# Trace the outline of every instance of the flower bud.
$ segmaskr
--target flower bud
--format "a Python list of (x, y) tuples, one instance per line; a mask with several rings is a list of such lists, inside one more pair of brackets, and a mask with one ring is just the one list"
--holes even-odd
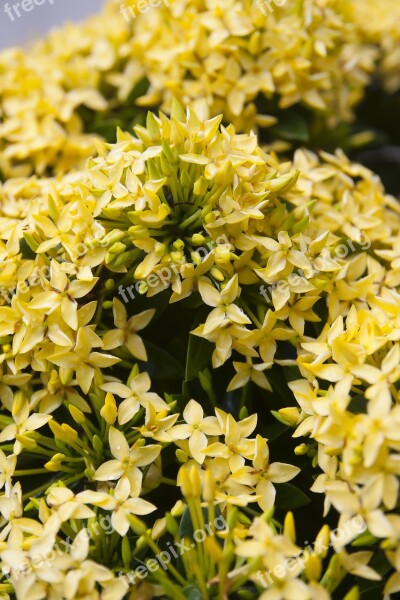
[(225, 280), (225, 277), (221, 271), (216, 267), (212, 267), (210, 271), (211, 276), (215, 278), (217, 281), (222, 282)]
[(53, 421), (49, 421), (49, 426), (55, 437), (62, 441), (69, 443), (74, 443), (79, 437), (77, 432), (67, 424), (60, 425), (56, 421), (52, 420)]
[(188, 499), (192, 497), (191, 482), (189, 476), (188, 470), (186, 467), (182, 467), (179, 472), (178, 477), (178, 484), (180, 485), (182, 492), (183, 496)]
[(289, 407), (281, 409), (278, 412), (284, 422), (291, 426), (293, 426), (297, 424), (300, 416), (300, 412), (297, 407)]
[(205, 549), (206, 553), (210, 555), (212, 559), (215, 564), (219, 564), (222, 560), (223, 553), (220, 544), (216, 541), (215, 537), (208, 536), (204, 541)]
[(221, 265), (229, 263), (229, 262), (231, 258), (231, 254), (230, 247), (226, 245), (222, 246), (219, 246), (215, 248), (215, 260), (216, 264), (221, 264)]
[(179, 528), (177, 523), (175, 519), (173, 518), (172, 514), (167, 512), (166, 515), (166, 526), (167, 530), (173, 537), (177, 536), (179, 532)]
[(71, 382), (74, 376), (74, 369), (61, 367), (59, 370), (59, 377), (61, 382), (63, 386), (68, 386)]
[(23, 447), (29, 449), (34, 450), (37, 446), (37, 444), (35, 440), (31, 438), (26, 435), (16, 434), (15, 438)]
[(178, 517), (182, 516), (186, 508), (186, 504), (180, 500), (178, 500), (172, 508), (171, 511), (171, 515), (174, 517)]
[(203, 196), (207, 193), (208, 187), (208, 183), (207, 179), (203, 176), (202, 176), (196, 180), (193, 186), (193, 191), (195, 195), (199, 196)]
[(322, 571), (322, 562), (320, 558), (314, 554), (309, 554), (307, 551), (305, 554), (305, 572), (307, 577), (309, 581), (319, 581)]
[(104, 406), (100, 409), (100, 414), (109, 425), (113, 425), (115, 423), (117, 416), (117, 407), (114, 396), (110, 393), (106, 393), (105, 402)]
[(359, 600), (360, 596), (359, 588), (356, 586), (354, 586), (346, 595), (343, 600)]
[(213, 502), (215, 498), (215, 487), (216, 489), (215, 481), (210, 469), (206, 469), (204, 474), (203, 491), (203, 497), (204, 501), (209, 502)]
[(147, 528), (145, 523), (140, 519), (134, 515), (130, 514), (128, 517), (132, 530), (138, 535), (141, 536), (145, 536), (147, 532)]
[(200, 246), (206, 242), (206, 238), (203, 235), (199, 233), (194, 233), (191, 239), (192, 244), (196, 246)]
[(187, 454), (182, 450), (181, 449), (177, 449), (175, 453), (175, 454), (177, 458), (180, 463), (185, 463), (187, 462), (189, 458)]
[(77, 424), (83, 424), (87, 421), (82, 411), (75, 406), (73, 405), (69, 405), (69, 411), (72, 417)]
[(309, 450), (309, 446), (307, 444), (303, 443), (297, 446), (296, 446), (294, 451), (296, 455), (300, 456), (305, 455), (307, 454)]
[(284, 524), (283, 532), (294, 544), (296, 540), (296, 534), (294, 517), (292, 512), (288, 512), (285, 517)]
[(321, 557), (322, 559), (326, 557), (330, 546), (330, 530), (329, 525), (325, 524), (318, 533), (316, 537), (314, 548), (317, 555)]

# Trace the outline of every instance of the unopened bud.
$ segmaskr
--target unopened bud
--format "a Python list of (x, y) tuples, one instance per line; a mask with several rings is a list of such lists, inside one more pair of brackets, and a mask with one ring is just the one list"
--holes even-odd
[(292, 512), (288, 512), (285, 517), (283, 531), (286, 536), (294, 543), (295, 543), (296, 539), (296, 534), (294, 517)]
[(330, 545), (330, 528), (326, 523), (320, 530), (316, 537), (314, 548), (316, 554), (322, 558), (326, 558)]
[(288, 407), (281, 409), (278, 411), (282, 418), (289, 424), (293, 426), (297, 424), (300, 416), (300, 412), (298, 408), (296, 407)]
[(60, 425), (55, 421), (53, 420), (49, 422), (49, 426), (56, 438), (67, 443), (75, 442), (78, 438), (78, 433), (72, 428), (68, 424), (64, 424)]
[(359, 588), (356, 586), (354, 586), (346, 595), (343, 600), (359, 600), (360, 596)]
[(296, 455), (300, 456), (305, 455), (307, 454), (309, 450), (309, 446), (307, 444), (303, 443), (297, 446), (296, 446), (294, 451)]
[(100, 409), (100, 414), (109, 425), (113, 425), (115, 423), (117, 416), (117, 407), (114, 396), (110, 393), (106, 393), (105, 402), (104, 406)]
[(77, 424), (82, 424), (86, 422), (86, 419), (82, 411), (75, 406), (73, 405), (69, 405), (69, 411), (72, 417)]
[(206, 469), (204, 475), (203, 494), (203, 498), (205, 502), (213, 502), (215, 498), (215, 487), (216, 489), (215, 481), (210, 469)]
[(37, 446), (37, 444), (35, 440), (31, 438), (26, 435), (16, 434), (15, 438), (23, 447), (29, 449), (34, 450)]
[(305, 553), (306, 554), (305, 559), (305, 572), (307, 577), (309, 581), (319, 581), (321, 576), (322, 568), (322, 563), (321, 559), (317, 555)]

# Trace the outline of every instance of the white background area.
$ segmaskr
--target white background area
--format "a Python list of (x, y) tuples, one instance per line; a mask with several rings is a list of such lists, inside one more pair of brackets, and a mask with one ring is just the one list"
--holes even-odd
[[(6, 4), (5, 0), (0, 0), (0, 48), (5, 48), (11, 46), (20, 45), (38, 38), (52, 27), (61, 25), (66, 21), (78, 21), (90, 14), (98, 12), (105, 0), (53, 0), (54, 4), (50, 4), (49, 0), (44, 0), (43, 5), (36, 5), (27, 13), (19, 7), (20, 17), (14, 16), (13, 22), (4, 10)], [(21, 0), (9, 0), (8, 4), (11, 6), (21, 4)], [(25, 6), (29, 6), (29, 2), (25, 1)], [(14, 10), (11, 14), (15, 15)]]

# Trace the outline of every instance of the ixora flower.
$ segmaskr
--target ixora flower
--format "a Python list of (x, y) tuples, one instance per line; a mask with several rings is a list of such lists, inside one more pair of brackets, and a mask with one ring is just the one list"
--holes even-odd
[(190, 400), (183, 413), (183, 417), (187, 424), (177, 425), (168, 433), (174, 436), (174, 439), (187, 439), (190, 452), (197, 462), (201, 464), (204, 462), (206, 456), (203, 452), (208, 445), (208, 440), (207, 436), (218, 436), (222, 434), (222, 430), (216, 416), (204, 417), (204, 413), (201, 405), (194, 400)]
[[(123, 53), (127, 63), (123, 74), (113, 74), (111, 80), (118, 88), (122, 98), (145, 77), (150, 82), (144, 95), (138, 98), (137, 103), (144, 106), (159, 104), (168, 112), (173, 94), (195, 108), (204, 96), (207, 100), (210, 116), (221, 113), (239, 129), (249, 131), (255, 124), (270, 125), (276, 122), (274, 111), (268, 116), (268, 101), (275, 96), (283, 109), (301, 102), (312, 111), (327, 114), (329, 122), (351, 118), (353, 106), (359, 101), (375, 67), (376, 51), (364, 39), (351, 20), (342, 15), (337, 4), (328, 0), (307, 1), (295, 6), (289, 2), (272, 3), (256, 2), (245, 0), (173, 0), (160, 3), (157, 10), (139, 11), (132, 22), (133, 34)], [(115, 0), (109, 6), (120, 12), (120, 4)], [(264, 110), (259, 111), (261, 95)]]
[(3, 428), (0, 434), (0, 442), (10, 441), (14, 441), (13, 453), (16, 455), (20, 454), (25, 444), (30, 444), (30, 439), (29, 434), (34, 431), (42, 427), (51, 420), (52, 416), (38, 413), (34, 413), (30, 415), (29, 404), (23, 399), (16, 397), (10, 409), (13, 417), (14, 423), (10, 424)]
[(103, 338), (104, 349), (110, 350), (125, 345), (134, 357), (143, 361), (147, 361), (147, 353), (143, 342), (137, 332), (143, 329), (148, 325), (156, 311), (151, 309), (133, 316), (128, 319), (126, 310), (122, 303), (117, 298), (113, 298), (113, 305), (114, 323), (117, 328), (107, 332)]
[(112, 427), (111, 426), (109, 434), (109, 443), (113, 459), (102, 464), (97, 470), (94, 477), (99, 481), (127, 480), (130, 486), (130, 494), (134, 497), (140, 495), (142, 484), (142, 471), (138, 468), (152, 464), (158, 456), (161, 450), (161, 445), (144, 446), (139, 444), (130, 448), (123, 433)]
[(131, 497), (131, 487), (128, 479), (121, 478), (119, 481), (112, 495), (100, 492), (92, 492), (88, 491), (78, 494), (77, 499), (81, 502), (89, 503), (96, 506), (100, 506), (105, 509), (113, 511), (111, 519), (112, 527), (122, 536), (126, 535), (130, 527), (130, 523), (128, 518), (130, 514), (137, 515), (145, 515), (157, 509), (157, 507), (143, 499), (136, 497)]
[[(0, 108), (3, 119), (0, 127), (1, 169), (7, 176), (43, 175), (47, 170), (59, 174), (82, 166), (87, 158), (94, 153), (99, 134), (108, 135), (117, 118), (131, 122), (141, 113), (141, 106), (162, 106), (163, 110), (170, 111), (172, 97), (177, 96), (195, 108), (206, 97), (210, 117), (221, 113), (240, 130), (249, 131), (256, 123), (264, 126), (276, 123), (276, 108), (271, 100), (277, 98), (282, 109), (301, 103), (313, 112), (325, 115), (330, 122), (351, 118), (354, 105), (359, 101), (369, 80), (379, 54), (373, 46), (383, 38), (384, 69), (391, 89), (396, 87), (396, 33), (389, 20), (363, 18), (373, 12), (374, 1), (353, 11), (348, 1), (339, 4), (324, 0), (303, 3), (297, 8), (287, 2), (270, 13), (261, 1), (209, 2), (193, 0), (162, 2), (152, 10), (134, 10), (135, 18), (127, 22), (122, 4), (115, 0), (109, 0), (102, 13), (75, 27), (70, 24), (48, 35), (45, 40), (31, 45), (29, 51), (15, 48), (0, 52)], [(259, 95), (264, 96), (266, 106), (259, 110), (256, 100)], [(391, 16), (395, 0), (387, 0)], [(107, 125), (108, 110), (112, 114), (111, 125)], [(130, 106), (130, 97), (137, 101)]]
[(168, 406), (157, 394), (148, 391), (151, 385), (150, 376), (146, 373), (142, 373), (130, 378), (129, 387), (121, 383), (115, 382), (105, 383), (102, 387), (103, 390), (110, 392), (124, 399), (118, 408), (118, 422), (122, 425), (132, 420), (141, 406), (146, 408), (150, 405), (158, 411), (169, 410)]
[(372, 0), (363, 1), (359, 0), (349, 3), (345, 2), (343, 8), (346, 16), (351, 18), (359, 29), (363, 40), (368, 43), (376, 45), (379, 49), (379, 61), (378, 72), (385, 88), (390, 94), (398, 91), (400, 87), (399, 68), (399, 56), (400, 40), (398, 30), (393, 24), (398, 22), (400, 16), (399, 5), (395, 0), (385, 0), (379, 5)]

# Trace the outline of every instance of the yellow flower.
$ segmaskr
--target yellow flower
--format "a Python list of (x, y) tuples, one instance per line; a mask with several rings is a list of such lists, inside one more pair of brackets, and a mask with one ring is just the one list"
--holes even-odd
[(174, 441), (179, 438), (174, 427), (175, 423), (180, 416), (177, 414), (168, 415), (167, 409), (157, 412), (154, 406), (149, 402), (146, 407), (145, 423), (140, 427), (135, 427), (143, 437), (152, 438), (160, 442), (166, 443)]
[(273, 463), (269, 463), (269, 450), (266, 439), (257, 434), (256, 443), (255, 456), (253, 460), (253, 465), (254, 469), (252, 472), (255, 476), (257, 482), (255, 488), (256, 493), (259, 498), (258, 503), (262, 510), (265, 512), (269, 511), (274, 506), (276, 493), (273, 483), (284, 483), (294, 478), (301, 471), (297, 467), (284, 463), (277, 462)]
[(1, 490), (4, 486), (9, 487), (17, 462), (17, 458), (15, 454), (7, 455), (0, 449), (0, 488)]
[(274, 531), (270, 525), (260, 518), (255, 518), (248, 531), (249, 539), (239, 541), (236, 545), (236, 551), (237, 555), (245, 558), (251, 558), (262, 557), (262, 562), (266, 569), (274, 569), (275, 566), (285, 564), (285, 558), (297, 556), (300, 550), (289, 538), (283, 535), (279, 535)]
[(183, 417), (187, 424), (177, 424), (173, 429), (168, 432), (170, 436), (173, 436), (174, 440), (188, 440), (188, 447), (192, 456), (199, 464), (203, 464), (205, 457), (204, 451), (208, 445), (208, 440), (207, 436), (218, 436), (222, 434), (221, 426), (217, 418), (212, 416), (208, 417), (204, 417), (204, 413), (201, 405), (194, 400), (190, 400), (183, 412)]
[(129, 515), (146, 515), (157, 509), (153, 504), (138, 497), (131, 497), (131, 487), (128, 479), (122, 477), (113, 491), (112, 495), (102, 492), (94, 492), (88, 491), (79, 493), (77, 496), (78, 501), (97, 506), (109, 511), (112, 511), (111, 522), (114, 528), (121, 536), (125, 536), (130, 528)]
[(110, 355), (91, 351), (93, 347), (103, 347), (103, 342), (90, 327), (82, 327), (78, 329), (76, 337), (76, 343), (72, 351), (55, 353), (49, 356), (49, 360), (53, 363), (65, 369), (71, 369), (75, 370), (78, 383), (85, 394), (89, 392), (96, 370), (111, 366), (117, 363), (120, 359)]
[(142, 312), (127, 319), (127, 313), (125, 307), (117, 298), (113, 298), (113, 304), (114, 322), (117, 329), (107, 331), (103, 338), (104, 349), (109, 350), (125, 345), (134, 357), (142, 361), (147, 361), (147, 353), (143, 341), (136, 333), (146, 327), (153, 317), (155, 313), (155, 309), (150, 309)]
[(227, 391), (232, 391), (246, 385), (249, 381), (253, 381), (258, 386), (269, 391), (273, 391), (263, 371), (270, 368), (273, 363), (271, 362), (267, 363), (253, 364), (250, 362), (245, 363), (233, 362), (233, 365), (236, 371), (236, 375), (232, 379), (228, 386)]
[(0, 434), (0, 443), (7, 441), (14, 441), (14, 454), (17, 455), (21, 453), (25, 444), (29, 442), (30, 438), (29, 433), (35, 431), (43, 426), (50, 421), (52, 417), (48, 415), (37, 413), (29, 414), (30, 410), (28, 402), (24, 400), (18, 401), (15, 399), (12, 409), (12, 415), (14, 423), (5, 426)]
[(255, 450), (255, 440), (247, 438), (254, 430), (257, 423), (257, 415), (252, 415), (241, 421), (236, 422), (232, 415), (226, 413), (220, 409), (216, 409), (216, 415), (224, 437), (224, 443), (220, 442), (215, 442), (206, 447), (203, 451), (205, 456), (225, 458), (229, 460), (229, 465), (233, 472), (237, 468), (242, 465), (242, 458), (253, 459)]
[(400, 379), (400, 348), (398, 344), (395, 344), (386, 355), (383, 360), (380, 368), (368, 364), (356, 365), (352, 368), (352, 373), (357, 377), (367, 382), (370, 386), (364, 394), (369, 401), (368, 407), (372, 414), (378, 417), (380, 413), (387, 413), (392, 403), (391, 386)]
[(146, 373), (143, 373), (131, 378), (128, 386), (118, 382), (105, 383), (100, 387), (105, 391), (114, 394), (124, 399), (118, 408), (118, 421), (120, 425), (124, 425), (134, 417), (142, 405), (145, 409), (149, 404), (158, 411), (169, 410), (168, 405), (155, 393), (147, 391), (151, 388), (150, 376)]
[(206, 304), (215, 308), (208, 316), (202, 332), (206, 335), (218, 328), (222, 327), (231, 322), (241, 325), (251, 323), (250, 319), (246, 315), (238, 306), (234, 304), (234, 300), (238, 297), (239, 293), (238, 282), (238, 278), (236, 274), (226, 285), (220, 293), (205, 280), (199, 279), (199, 291), (203, 300)]
[(95, 513), (89, 508), (79, 501), (78, 497), (73, 492), (73, 491), (65, 487), (52, 487), (49, 492), (47, 498), (47, 502), (62, 522), (68, 522), (69, 519), (86, 519), (94, 516)]
[(69, 281), (66, 273), (62, 271), (60, 265), (54, 259), (51, 263), (50, 271), (51, 275), (49, 284), (50, 290), (36, 295), (32, 301), (28, 304), (28, 309), (35, 310), (45, 310), (47, 314), (57, 311), (66, 324), (76, 331), (78, 328), (78, 317), (77, 312), (78, 306), (76, 300), (85, 296), (91, 291), (99, 279), (92, 277), (87, 281), (79, 280)]
[(156, 460), (161, 450), (161, 446), (157, 445), (143, 446), (135, 444), (130, 448), (123, 433), (110, 426), (109, 437), (109, 442), (111, 453), (115, 458), (102, 464), (95, 472), (94, 478), (99, 481), (110, 481), (123, 479), (127, 479), (130, 485), (130, 493), (132, 497), (138, 497), (141, 491), (143, 474), (139, 467), (150, 465)]
[[(260, 96), (268, 99), (275, 94), (282, 110), (300, 102), (312, 111), (330, 114), (328, 122), (334, 126), (339, 118), (347, 120), (352, 117), (352, 108), (360, 99), (373, 71), (376, 52), (363, 39), (353, 20), (342, 15), (336, 3), (321, 1), (295, 7), (285, 4), (268, 11), (267, 6), (243, 0), (234, 2), (186, 0), (161, 4), (156, 11), (138, 12), (132, 24), (133, 36), (126, 48), (128, 63), (124, 78), (117, 75), (113, 78), (123, 98), (146, 74), (151, 86), (137, 102), (144, 106), (161, 103), (164, 110), (170, 109), (172, 95), (178, 96), (197, 108), (205, 97), (210, 116), (223, 112), (227, 120), (234, 123), (239, 130), (250, 130), (257, 123), (265, 126), (275, 123), (272, 117), (258, 113), (255, 100)], [(115, 1), (114, 9), (119, 11), (119, 5)]]
[[(370, 480), (363, 488), (354, 487), (351, 491), (346, 481), (336, 481), (332, 482), (327, 485), (326, 493), (329, 500), (340, 514), (340, 522), (345, 522), (357, 514), (362, 517), (367, 525), (369, 531), (375, 536), (379, 538), (391, 537), (395, 534), (393, 527), (388, 519), (380, 508), (381, 499), (379, 494), (381, 483), (379, 480)], [(340, 545), (341, 541), (336, 541)]]

